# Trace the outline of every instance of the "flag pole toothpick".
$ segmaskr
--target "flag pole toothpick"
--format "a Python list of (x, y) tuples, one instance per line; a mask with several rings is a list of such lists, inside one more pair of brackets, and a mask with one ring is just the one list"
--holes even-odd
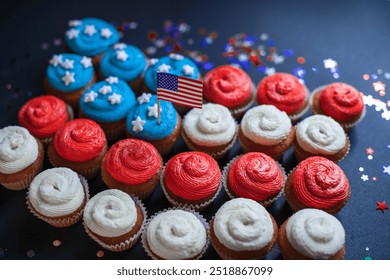
[(157, 106), (158, 118), (157, 122), (159, 125), (161, 121), (160, 114), (160, 100), (159, 98), (157, 102)]

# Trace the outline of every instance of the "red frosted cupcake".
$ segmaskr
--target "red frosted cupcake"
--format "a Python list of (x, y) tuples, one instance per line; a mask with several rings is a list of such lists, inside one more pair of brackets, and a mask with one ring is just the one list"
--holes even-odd
[(257, 152), (251, 152), (235, 158), (224, 168), (223, 175), (223, 183), (226, 191), (231, 198), (246, 198), (254, 200), (265, 206), (269, 205), (278, 198), (281, 194), (285, 176), (283, 168), (271, 157), (265, 154)]
[(314, 90), (311, 99), (312, 107), (314, 114), (323, 114), (331, 117), (338, 122), (339, 122), (342, 127), (347, 130), (352, 128), (359, 121), (364, 117), (365, 110), (362, 93), (350, 85), (343, 83), (333, 83), (326, 86), (320, 87)]
[(82, 175), (88, 179), (92, 178), (98, 174), (100, 169), (100, 164), (107, 150), (107, 141), (104, 132), (96, 122), (88, 119), (76, 119), (68, 122), (59, 129), (57, 131), (48, 149), (48, 157), (53, 166), (58, 167), (67, 167)]
[(309, 91), (295, 76), (285, 73), (276, 73), (262, 79), (257, 88), (257, 103), (260, 105), (264, 104), (269, 105), (273, 105), (282, 111), (286, 112), (292, 121), (295, 122), (305, 113), (309, 105), (308, 98), (309, 100)]
[(183, 152), (172, 157), (167, 163), (160, 180), (162, 188), (167, 198), (174, 206), (185, 207), (197, 210), (201, 210), (210, 205), (220, 190), (221, 174), (217, 161), (207, 154), (202, 152)]
[(135, 195), (142, 199), (145, 198), (151, 194), (159, 180), (163, 162), (156, 148), (151, 144), (142, 140), (132, 139), (126, 139), (117, 142), (110, 148), (101, 164), (101, 171), (103, 180), (109, 188), (119, 189), (127, 193)]
[(48, 145), (52, 139), (56, 131), (66, 122), (73, 119), (73, 112), (72, 108), (59, 98), (49, 95), (32, 98), (23, 105), (18, 114), (18, 122), (30, 132), (34, 136), (40, 140), (43, 144)]
[(347, 202), (350, 196), (350, 186), (348, 180), (343, 171), (339, 166), (332, 161), (322, 157), (315, 156), (306, 159), (298, 164), (298, 165), (289, 175), (286, 181), (284, 189), (286, 199), (294, 212), (306, 208), (313, 208), (320, 209), (331, 214), (335, 214), (341, 210)]
[(223, 65), (212, 70), (207, 73), (204, 79), (204, 87), (203, 91), (205, 100), (212, 103), (223, 105), (229, 109), (235, 118), (241, 118), (243, 114), (252, 104), (255, 88), (248, 74), (242, 70), (236, 67), (228, 65)]

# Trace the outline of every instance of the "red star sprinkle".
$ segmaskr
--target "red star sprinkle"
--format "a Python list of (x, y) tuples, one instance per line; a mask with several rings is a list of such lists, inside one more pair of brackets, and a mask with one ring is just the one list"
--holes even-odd
[(368, 148), (366, 148), (366, 152), (368, 155), (372, 155), (374, 152), (374, 150), (370, 147)]
[(386, 210), (390, 208), (386, 205), (386, 201), (382, 201), (384, 202), (377, 202), (377, 206), (376, 210), (378, 210), (382, 211), (383, 214), (385, 209)]

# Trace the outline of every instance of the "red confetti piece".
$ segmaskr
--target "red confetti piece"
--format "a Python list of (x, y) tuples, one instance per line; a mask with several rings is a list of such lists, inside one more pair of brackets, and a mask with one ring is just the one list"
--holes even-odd
[(211, 31), (210, 36), (212, 39), (216, 39), (217, 37), (217, 33), (216, 32), (212, 32)]
[(373, 177), (372, 180), (375, 181), (378, 179), (375, 177)]
[(254, 65), (258, 66), (262, 65), (262, 63), (257, 55), (252, 53), (250, 56), (250, 59)]
[(305, 58), (301, 56), (297, 58), (297, 62), (300, 64), (304, 64), (305, 62)]
[(366, 149), (366, 154), (371, 155), (375, 152), (374, 151), (371, 147), (367, 148)]
[(100, 250), (96, 253), (97, 257), (99, 257), (100, 258), (104, 256), (104, 251)]
[(175, 43), (174, 46), (173, 51), (176, 52), (180, 51), (181, 49), (180, 45), (177, 43)]
[(377, 202), (377, 206), (376, 210), (378, 210), (382, 211), (383, 214), (384, 212), (384, 211), (389, 209), (390, 208), (386, 205), (386, 201), (382, 201), (384, 202)]
[(235, 39), (234, 38), (230, 38), (229, 40), (230, 46), (231, 44), (234, 48), (235, 46)]
[(59, 247), (61, 245), (61, 241), (59, 240), (54, 240), (53, 243), (54, 248), (55, 247)]
[(364, 80), (369, 80), (370, 78), (371, 77), (367, 74), (364, 74), (363, 77)]
[(158, 35), (157, 36), (157, 32), (149, 32), (148, 37), (151, 41), (152, 40), (156, 39)]
[(234, 52), (225, 52), (223, 55), (227, 57), (234, 56), (235, 56), (236, 53)]

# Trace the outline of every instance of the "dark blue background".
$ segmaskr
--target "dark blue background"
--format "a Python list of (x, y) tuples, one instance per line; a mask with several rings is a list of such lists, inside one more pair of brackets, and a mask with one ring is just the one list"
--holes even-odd
[[(223, 55), (225, 45), (233, 34), (243, 32), (255, 36), (258, 44), (263, 43), (268, 48), (274, 46), (280, 51), (288, 49), (293, 50), (293, 55), (280, 64), (276, 65), (262, 58), (267, 66), (274, 67), (276, 71), (293, 73), (295, 68), (302, 67), (307, 71), (304, 79), (310, 91), (319, 86), (336, 81), (348, 82), (364, 93), (387, 102), (390, 93), (381, 98), (374, 90), (372, 84), (377, 81), (388, 82), (381, 71), (390, 72), (390, 1), (380, 0), (334, 1), (241, 0), (237, 1), (103, 1), (69, 1), (36, 1), (1, 1), (0, 16), (1, 55), (0, 60), (0, 127), (17, 124), (16, 119), (17, 113), (23, 103), (31, 97), (43, 94), (43, 79), (46, 66), (51, 54), (62, 52), (62, 46), (56, 46), (52, 41), (57, 38), (63, 39), (68, 20), (92, 16), (101, 18), (119, 25), (125, 21), (139, 23), (135, 30), (125, 30), (123, 41), (144, 48), (152, 45), (147, 36), (149, 31), (158, 31), (161, 35), (163, 22), (169, 19), (176, 23), (183, 21), (192, 27), (186, 38), (195, 38), (195, 44), (186, 47), (207, 54), (208, 60), (216, 66), (229, 63)], [(390, 123), (372, 106), (367, 108), (366, 118), (349, 133), (352, 145), (349, 155), (340, 164), (350, 181), (352, 192), (351, 198), (346, 206), (337, 216), (346, 229), (346, 259), (390, 259), (390, 211), (381, 212), (376, 210), (376, 202), (381, 201), (390, 201), (390, 175), (383, 173), (383, 166), (390, 166)], [(13, 192), (0, 187), (0, 259), (27, 259), (27, 251), (34, 250), (34, 259), (95, 259), (101, 247), (86, 235), (80, 223), (65, 229), (57, 229), (39, 220), (29, 213), (25, 204), (25, 191)], [(105, 252), (104, 259), (148, 259), (139, 242), (135, 247), (128, 251), (120, 253)], [(150, 214), (169, 206), (159, 186), (152, 197), (145, 201)], [(283, 196), (269, 209), (279, 224), (292, 214)], [(217, 37), (213, 43), (206, 46), (199, 44), (203, 35), (198, 33), (199, 28), (217, 32)], [(322, 63), (328, 58), (337, 60), (340, 77), (337, 81)], [(228, 197), (222, 191), (216, 201), (203, 214), (209, 219)], [(297, 164), (290, 149), (283, 158), (282, 163), (288, 171)], [(256, 85), (265, 75), (255, 67), (251, 65), (247, 70)], [(91, 194), (106, 189), (99, 177), (90, 181)], [(237, 143), (226, 159), (220, 161), (221, 168), (232, 157), (242, 152)], [(276, 246), (266, 259), (281, 259), (280, 251)], [(218, 258), (211, 246), (203, 258), (210, 259)], [(185, 150), (185, 146), (181, 140), (175, 146), (174, 153)], [(369, 160), (366, 153), (368, 146), (374, 149), (373, 159)], [(259, 37), (263, 33), (268, 33), (270, 41), (262, 43)], [(57, 248), (52, 245), (53, 240), (60, 240), (63, 244)], [(300, 55), (307, 61), (303, 64), (296, 63)], [(361, 179), (363, 174), (368, 174), (368, 182)], [(370, 74), (368, 81), (362, 78), (362, 74)], [(163, 55), (164, 48), (157, 53)]]

